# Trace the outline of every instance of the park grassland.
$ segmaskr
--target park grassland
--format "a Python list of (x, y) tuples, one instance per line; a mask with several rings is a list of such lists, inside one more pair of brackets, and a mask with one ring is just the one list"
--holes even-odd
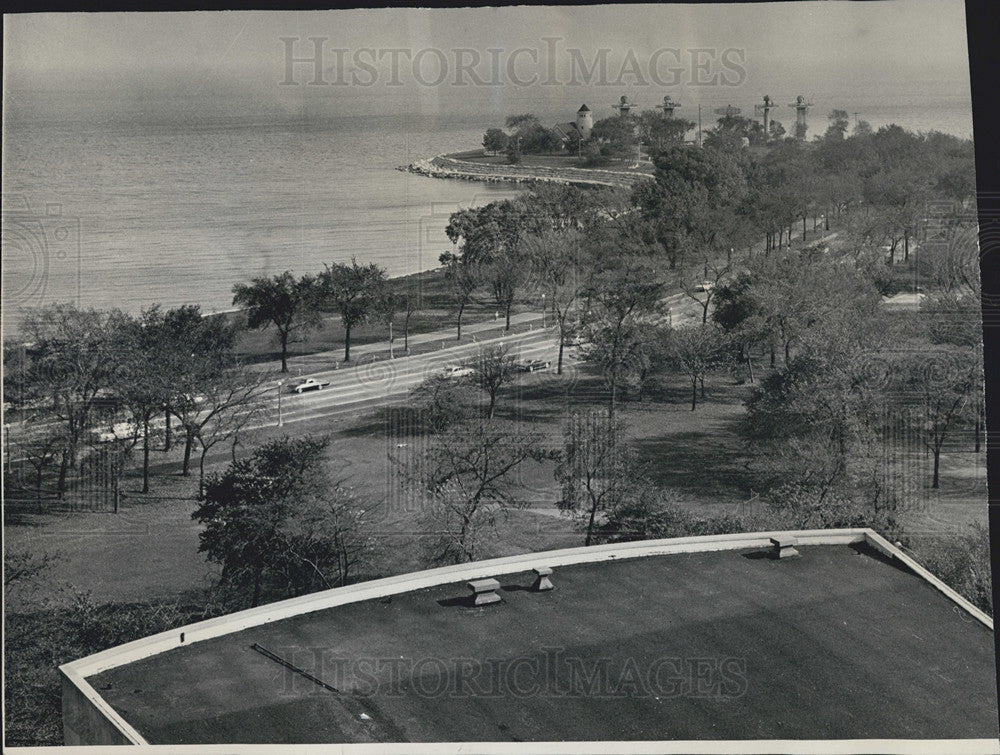
[[(196, 483), (176, 476), (175, 468), (165, 464), (159, 470), (161, 494), (152, 500), (137, 495), (134, 482), (119, 514), (36, 515), (7, 531), (8, 548), (29, 544), (60, 556), (47, 572), (45, 583), (30, 587), (40, 593), (19, 605), (17, 592), (8, 597), (6, 662), (8, 744), (60, 744), (62, 736), (57, 665), (111, 646), (231, 610), (231, 603), (210, 588), (219, 571), (198, 552), (198, 526), (189, 519)], [(722, 376), (707, 380), (708, 401), (695, 413), (688, 410), (686, 381), (668, 380), (657, 394), (624, 405), (630, 438), (658, 483), (677, 491), (685, 509), (702, 516), (745, 510), (751, 491), (745, 487), (745, 445), (736, 432), (748, 388)], [(985, 470), (983, 457), (967, 452), (946, 455), (940, 491), (925, 489), (922, 504), (912, 515), (917, 535), (910, 545), (925, 562), (946, 533), (962, 530), (965, 524), (985, 521)], [(495, 556), (576, 546), (582, 542), (580, 529), (553, 506), (559, 491), (553, 482), (551, 462), (524, 469), (523, 485), (539, 503), (513, 513), (502, 525)], [(295, 432), (331, 433), (334, 440), (328, 452), (336, 467), (344, 470), (359, 489), (384, 490), (389, 472), (382, 410), (358, 420), (316, 420), (302, 424)], [(599, 377), (582, 375), (571, 398), (539, 374), (520, 394), (520, 412), (525, 421), (544, 427), (560, 412), (559, 401), (583, 404), (601, 399)], [(402, 515), (383, 519), (382, 545), (373, 563), (357, 579), (405, 573), (423, 566), (415, 542), (412, 517)], [(259, 441), (279, 434), (275, 428), (259, 433)], [(221, 452), (212, 462), (220, 468), (228, 461)], [(558, 427), (550, 433), (552, 443), (558, 443)]]
[[(809, 353), (808, 335), (837, 321), (840, 292), (849, 300), (850, 284), (862, 288), (871, 327), (886, 333), (905, 332), (910, 352), (934, 345), (912, 328), (915, 311), (896, 312), (882, 305), (883, 297), (936, 287), (935, 270), (919, 265), (900, 229), (896, 206), (880, 208), (872, 195), (859, 213), (841, 215), (843, 196), (801, 205), (796, 192), (783, 195), (788, 207), (767, 206), (751, 229), (732, 229), (736, 256), (719, 255), (720, 239), (705, 237), (705, 257), (685, 260), (677, 248), (658, 255), (654, 266), (670, 283), (650, 290), (650, 319), (637, 323), (636, 331), (655, 333), (647, 341), (666, 344), (638, 366), (642, 378), (613, 384), (609, 403), (609, 369), (592, 350), (575, 353), (561, 376), (551, 371), (518, 375), (503, 384), (492, 421), (538, 437), (539, 453), (518, 465), (510, 481), (510, 496), (522, 505), (506, 506), (476, 559), (582, 545), (585, 517), (566, 515), (558, 454), (565, 451), (567, 417), (616, 414), (631, 458), (629, 470), (666, 502), (656, 523), (659, 536), (800, 527), (780, 505), (783, 489), (768, 477), (793, 474), (776, 462), (762, 471), (759, 463), (783, 435), (762, 438), (746, 431), (748, 413), (782, 418), (790, 432), (801, 429), (802, 417), (825, 406), (810, 403), (807, 391), (790, 410), (756, 400), (794, 393), (796, 383), (781, 384)], [(126, 476), (117, 514), (4, 510), (7, 550), (34, 557), (7, 595), (7, 728), (9, 744), (58, 744), (61, 740), (57, 664), (154, 632), (245, 607), (247, 597), (219, 587), (220, 569), (199, 550), (202, 527), (191, 518), (199, 491), (197, 476), (180, 476), (181, 446), (153, 454), (151, 493), (143, 494), (136, 474)], [(417, 400), (256, 430), (240, 437), (240, 448), (222, 443), (206, 455), (208, 473), (225, 473), (236, 456), (286, 436), (329, 436), (323, 455), (330, 475), (354, 490), (370, 512), (375, 544), (351, 574), (350, 581), (407, 573), (430, 564), (419, 500), (401, 495), (400, 460), (419, 458), (437, 444), (433, 433), (398, 434), (401, 419)], [(928, 452), (913, 442), (882, 445), (880, 462), (906, 480), (905, 507), (890, 510), (893, 534), (921, 560), (981, 607), (988, 610), (988, 543), (983, 538), (986, 517), (985, 462), (970, 420), (940, 446), (939, 478), (932, 484)], [(769, 266), (790, 261), (792, 279), (801, 266), (814, 263), (828, 275), (822, 306), (803, 333), (772, 325), (771, 341), (759, 337), (760, 322), (732, 327), (749, 342), (722, 340), (707, 304), (700, 323), (706, 277), (738, 298), (737, 278), (744, 268), (758, 271), (750, 286), (766, 287)], [(418, 292), (421, 304), (409, 323), (409, 334), (438, 334), (413, 351), (456, 342), (454, 289), (444, 268), (390, 282), (397, 292)], [(345, 332), (336, 316), (324, 315), (320, 325), (289, 347), (290, 371), (326, 369), (339, 360)], [(270, 330), (242, 330), (233, 349), (243, 361), (265, 370), (278, 358)], [(683, 365), (676, 339), (696, 330), (719, 338), (694, 374)], [(691, 298), (688, 327), (663, 328), (663, 295)], [(384, 358), (389, 346), (384, 326), (369, 323), (352, 330), (353, 344), (378, 345), (375, 357)], [(482, 291), (465, 309), (465, 323), (497, 320), (498, 304)], [(633, 231), (623, 212), (604, 246), (605, 258), (627, 257), (621, 239)], [(461, 222), (506, 223), (511, 204), (458, 217)], [(655, 220), (677, 196), (648, 194), (641, 200)], [(540, 302), (522, 292), (510, 305), (514, 313), (538, 312)], [(862, 526), (834, 518), (879, 512), (847, 508), (815, 526)], [(882, 221), (892, 237), (888, 261), (870, 226)], [(718, 158), (712, 169), (745, 170), (740, 153)], [(799, 170), (809, 170), (800, 147), (782, 144)], [(828, 264), (818, 240), (829, 222), (828, 246), (840, 262)], [(890, 130), (882, 140), (906, 153), (910, 141)], [(587, 303), (598, 307), (609, 287), (589, 289)], [(641, 289), (651, 276), (637, 266), (632, 284)], [(469, 415), (482, 415), (485, 396), (479, 392)], [(585, 331), (592, 345), (605, 334), (596, 326)], [(395, 350), (401, 359), (402, 328), (396, 319)], [(615, 283), (613, 264), (600, 284)], [(786, 288), (771, 298), (796, 298)], [(755, 380), (743, 367), (751, 355)], [(677, 206), (674, 210), (698, 213), (703, 208)], [(467, 230), (461, 253), (470, 253)], [(877, 387), (877, 373), (863, 376)], [(240, 313), (222, 316), (239, 323)]]

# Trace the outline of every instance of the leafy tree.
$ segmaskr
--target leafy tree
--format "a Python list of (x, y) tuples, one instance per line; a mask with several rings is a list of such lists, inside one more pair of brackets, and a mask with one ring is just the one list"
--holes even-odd
[(611, 158), (603, 153), (600, 145), (594, 139), (589, 139), (582, 144), (580, 151), (583, 158), (582, 166), (588, 168), (597, 168), (604, 167), (611, 164)]
[(849, 120), (847, 111), (835, 109), (830, 112), (828, 117), (830, 122), (823, 139), (840, 141), (844, 139), (849, 127)]
[(952, 346), (940, 346), (933, 351), (925, 350), (906, 352), (901, 360), (898, 378), (900, 385), (897, 394), (903, 403), (902, 414), (908, 426), (919, 435), (924, 446), (931, 452), (933, 460), (932, 489), (940, 488), (940, 457), (945, 442), (958, 427), (972, 419), (979, 408), (973, 400), (973, 391), (978, 387), (981, 370), (981, 358), (974, 349)]
[(359, 265), (356, 259), (352, 258), (351, 264), (332, 263), (320, 274), (317, 285), (319, 300), (328, 307), (339, 312), (345, 332), (344, 362), (350, 361), (351, 330), (365, 322), (374, 314), (378, 293), (385, 281), (385, 270), (376, 264)]
[(766, 140), (762, 124), (756, 120), (736, 115), (729, 115), (718, 119), (716, 127), (707, 131), (704, 140), (705, 147), (716, 149), (729, 149), (740, 146), (740, 140), (746, 138), (751, 145), (763, 144)]
[(463, 255), (446, 252), (440, 255), (440, 261), (445, 267), (445, 274), (450, 286), (457, 312), (456, 324), (457, 330), (457, 340), (461, 340), (461, 332), (463, 315), (475, 292), (480, 287), (482, 275), (478, 265)]
[(270, 278), (264, 277), (254, 278), (249, 285), (239, 283), (233, 287), (233, 304), (247, 308), (247, 326), (254, 330), (275, 326), (281, 350), (281, 372), (287, 372), (287, 351), (288, 343), (311, 328), (319, 327), (321, 320), (318, 312), (315, 308), (315, 278), (307, 274), (296, 280), (289, 270)]
[(486, 151), (496, 154), (506, 151), (508, 145), (509, 139), (507, 135), (502, 129), (496, 128), (491, 128), (486, 131), (483, 141), (483, 146)]
[(894, 461), (886, 456), (886, 442), (895, 415), (886, 390), (888, 379), (899, 370), (889, 349), (902, 337), (872, 316), (863, 317), (855, 316), (818, 328), (786, 366), (766, 376), (747, 400), (747, 413), (739, 430), (754, 451), (750, 466), (770, 508), (789, 528), (814, 527), (872, 526), (895, 538), (899, 534), (900, 517), (912, 499), (912, 486), (906, 477), (892, 473)]
[(634, 190), (634, 200), (669, 260), (671, 269), (675, 268), (686, 253), (706, 251), (711, 247), (720, 214), (727, 212), (741, 202), (747, 191), (747, 182), (744, 168), (736, 157), (731, 154), (713, 149), (693, 150), (674, 146), (654, 158), (656, 169), (654, 180), (641, 182)]
[(329, 439), (308, 437), (275, 439), (256, 449), (250, 457), (230, 464), (223, 473), (208, 475), (204, 498), (191, 517), (204, 526), (198, 548), (212, 562), (222, 565), (221, 583), (240, 589), (250, 589), (250, 606), (258, 605), (266, 582), (276, 583), (293, 596), (320, 587), (343, 584), (369, 544), (363, 530), (363, 510), (351, 490), (342, 483), (332, 481), (324, 458)]
[(637, 153), (638, 139), (637, 133), (638, 121), (635, 117), (618, 115), (600, 120), (595, 123), (591, 132), (591, 139), (601, 144), (601, 153), (607, 157), (624, 160), (634, 159)]
[(515, 165), (521, 163), (522, 155), (520, 144), (520, 140), (515, 138), (510, 140), (508, 143), (507, 152), (507, 160), (508, 164)]
[(641, 370), (643, 361), (648, 360), (647, 346), (651, 341), (651, 330), (647, 319), (659, 311), (663, 285), (648, 265), (625, 259), (615, 266), (595, 274), (587, 287), (586, 296), (590, 304), (584, 325), (589, 343), (583, 352), (584, 359), (599, 366), (609, 390), (609, 417), (614, 417), (618, 392)]
[(526, 133), (536, 127), (541, 125), (539, 119), (534, 114), (528, 113), (509, 115), (505, 121), (505, 127), (510, 130), (516, 133)]
[[(442, 259), (455, 264), (451, 271), (455, 276), (453, 283), (459, 286), (456, 297), (459, 302), (459, 321), (463, 306), (461, 302), (471, 296), (473, 282), (483, 281), (488, 285), (498, 308), (504, 310), (507, 330), (509, 330), (511, 309), (517, 292), (526, 280), (526, 267), (520, 237), (526, 222), (526, 213), (522, 204), (506, 200), (475, 208), (465, 209), (452, 214), (446, 232), (453, 243), (458, 244), (461, 239), (460, 261), (442, 255)], [(459, 269), (469, 273), (476, 273), (469, 276), (468, 285), (458, 277)]]
[(641, 141), (657, 152), (662, 150), (669, 145), (683, 143), (685, 135), (696, 125), (692, 122), (679, 118), (666, 118), (659, 112), (655, 110), (648, 110), (641, 113), (638, 124)]
[(152, 420), (163, 411), (172, 387), (172, 375), (163, 367), (170, 364), (169, 349), (174, 346), (166, 330), (162, 311), (156, 305), (143, 311), (139, 318), (126, 320), (122, 325), (123, 354), (115, 388), (129, 414), (134, 434), (141, 434), (143, 455), (142, 462), (142, 494), (149, 493), (149, 481)]
[[(164, 398), (165, 452), (171, 448), (171, 414), (184, 423), (181, 414), (189, 414), (197, 409), (195, 405), (202, 384), (228, 369), (234, 362), (233, 348), (237, 333), (237, 325), (223, 317), (204, 317), (198, 306), (186, 305), (163, 312), (162, 330), (161, 367), (167, 383)], [(185, 431), (183, 474), (188, 474), (191, 453), (195, 439), (191, 432)]]

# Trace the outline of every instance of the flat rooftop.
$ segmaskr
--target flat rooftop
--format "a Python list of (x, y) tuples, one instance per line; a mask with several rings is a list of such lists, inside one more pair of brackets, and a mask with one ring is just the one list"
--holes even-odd
[[(553, 591), (533, 592), (531, 572), (498, 576), (502, 603), (472, 608), (464, 581), (316, 611), (169, 650), (90, 677), (86, 681), (151, 744), (603, 740), (665, 740), (997, 738), (998, 729), (994, 633), (917, 575), (865, 544), (800, 546), (801, 558), (775, 560), (760, 548), (641, 557), (556, 567)], [(276, 657), (324, 682), (326, 688), (284, 665)]]

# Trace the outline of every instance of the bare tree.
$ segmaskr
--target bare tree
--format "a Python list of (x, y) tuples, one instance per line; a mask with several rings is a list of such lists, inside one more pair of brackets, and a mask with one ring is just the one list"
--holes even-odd
[(418, 280), (417, 291), (412, 284), (408, 284), (403, 295), (404, 327), (404, 353), (409, 354), (408, 338), (410, 323), (413, 314), (420, 310), (421, 299)]
[(555, 317), (559, 333), (559, 348), (557, 364), (557, 374), (562, 374), (565, 345), (576, 328), (577, 312), (584, 284), (581, 255), (581, 233), (576, 229), (569, 226), (544, 228), (523, 238), (526, 255)]
[(475, 364), (475, 379), (478, 386), (488, 394), (489, 398), (487, 413), (487, 419), (493, 418), (498, 397), (502, 388), (510, 382), (518, 372), (517, 362), (511, 351), (509, 346), (502, 344), (483, 348), (479, 351)]
[(636, 476), (635, 464), (624, 437), (624, 428), (622, 422), (601, 411), (592, 411), (587, 413), (577, 413), (570, 417), (564, 427), (562, 452), (554, 474), (562, 490), (559, 508), (584, 521), (586, 546), (592, 543), (599, 514), (614, 509), (633, 488)]
[(702, 264), (685, 270), (679, 279), (680, 286), (686, 296), (699, 304), (702, 309), (702, 324), (707, 323), (709, 310), (715, 298), (717, 290), (732, 270), (731, 262), (712, 261), (706, 257)]
[(198, 404), (199, 411), (190, 421), (201, 450), (199, 461), (199, 498), (203, 493), (205, 472), (205, 460), (210, 450), (216, 445), (233, 437), (259, 418), (264, 409), (262, 399), (270, 377), (267, 373), (252, 371), (238, 364), (220, 376), (217, 380), (205, 385), (201, 394), (204, 400)]
[(457, 330), (456, 340), (461, 340), (462, 319), (465, 309), (472, 300), (473, 295), (480, 285), (480, 273), (475, 264), (461, 256), (446, 251), (440, 257), (440, 261), (446, 268), (446, 277), (449, 283), (457, 312), (456, 326)]
[(32, 348), (26, 350), (26, 380), (36, 386), (39, 394), (51, 398), (54, 415), (64, 424), (66, 431), (58, 484), (58, 495), (64, 492), (68, 467), (75, 467), (79, 447), (89, 427), (95, 408), (116, 383), (115, 373), (120, 367), (120, 328), (126, 317), (119, 311), (81, 310), (72, 305), (55, 304), (27, 313), (21, 329)]
[(691, 411), (695, 410), (697, 405), (699, 381), (701, 387), (702, 397), (704, 401), (704, 380), (707, 374), (721, 365), (726, 357), (724, 340), (720, 331), (713, 325), (704, 324), (696, 326), (672, 329), (667, 334), (667, 359), (675, 368), (691, 379)]
[(385, 280), (380, 283), (373, 299), (372, 312), (374, 319), (387, 327), (388, 346), (390, 359), (394, 358), (393, 348), (394, 338), (393, 328), (396, 315), (401, 302), (401, 297), (394, 289), (391, 281)]
[(530, 459), (541, 459), (544, 455), (539, 436), (512, 423), (490, 422), (478, 417), (468, 417), (434, 436), (425, 453), (404, 469), (404, 478), (422, 493), (427, 506), (424, 515), (430, 559), (435, 563), (458, 563), (480, 559), (496, 534), (496, 526), (511, 510), (528, 505), (516, 496), (518, 484), (514, 474), (520, 465)]

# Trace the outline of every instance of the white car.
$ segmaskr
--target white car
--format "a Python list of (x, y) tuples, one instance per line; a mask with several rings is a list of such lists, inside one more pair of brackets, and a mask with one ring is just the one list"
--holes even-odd
[(471, 367), (460, 365), (450, 365), (445, 367), (443, 373), (446, 378), (457, 379), (469, 376), (475, 373)]
[(714, 284), (710, 281), (702, 281), (694, 286), (694, 291), (697, 293), (706, 293), (712, 290)]
[(104, 443), (140, 437), (141, 433), (140, 429), (134, 424), (128, 421), (124, 421), (113, 424), (110, 428), (97, 431), (96, 434), (97, 440)]
[(310, 390), (319, 390), (331, 384), (330, 381), (321, 381), (314, 378), (307, 378), (302, 380), (291, 388), (291, 391), (300, 394)]

